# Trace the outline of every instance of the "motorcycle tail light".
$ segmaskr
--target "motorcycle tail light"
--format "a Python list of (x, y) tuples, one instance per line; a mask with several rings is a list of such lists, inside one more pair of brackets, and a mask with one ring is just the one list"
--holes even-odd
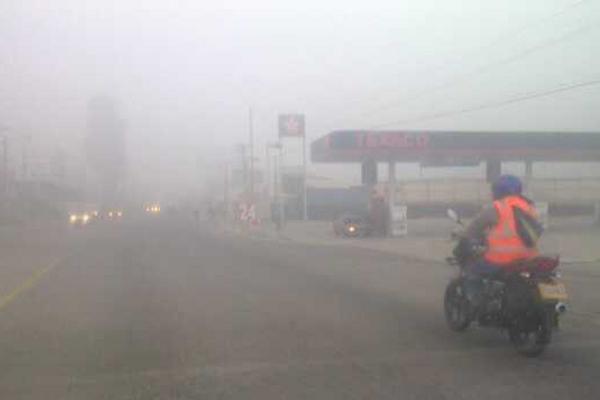
[(558, 267), (559, 263), (559, 258), (557, 257), (547, 257), (541, 256), (536, 259), (535, 262), (536, 269), (539, 271), (547, 272), (552, 271)]

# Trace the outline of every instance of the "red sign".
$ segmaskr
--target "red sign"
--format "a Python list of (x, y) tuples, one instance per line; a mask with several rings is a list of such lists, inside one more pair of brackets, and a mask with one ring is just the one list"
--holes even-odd
[(284, 114), (279, 116), (278, 120), (279, 134), (280, 137), (304, 137), (305, 133), (305, 120), (304, 115), (300, 114)]
[(251, 203), (240, 203), (238, 206), (238, 212), (237, 216), (240, 221), (248, 223), (252, 225), (255, 225), (259, 223), (259, 220), (256, 213), (256, 208), (255, 204)]

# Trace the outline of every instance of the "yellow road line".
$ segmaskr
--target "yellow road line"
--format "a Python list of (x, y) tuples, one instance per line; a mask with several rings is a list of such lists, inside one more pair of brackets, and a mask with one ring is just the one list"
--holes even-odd
[(0, 310), (4, 309), (7, 306), (11, 303), (21, 294), (32, 288), (39, 282), (42, 277), (53, 269), (59, 264), (60, 260), (56, 260), (49, 265), (34, 272), (30, 277), (9, 293), (7, 295), (0, 297)]

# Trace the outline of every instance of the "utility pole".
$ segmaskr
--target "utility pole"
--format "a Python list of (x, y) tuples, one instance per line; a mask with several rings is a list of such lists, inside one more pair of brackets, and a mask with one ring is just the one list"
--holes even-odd
[(237, 145), (237, 149), (239, 152), (239, 159), (241, 163), (242, 171), (243, 189), (246, 193), (249, 189), (249, 170), (247, 148), (246, 144), (242, 143), (242, 144)]
[(27, 180), (29, 176), (29, 148), (31, 141), (31, 136), (28, 135), (23, 138), (22, 159), (22, 168), (23, 180), (27, 181)]
[(282, 154), (282, 146), (281, 142), (275, 143), (267, 144), (266, 149), (266, 157), (269, 158), (269, 149), (273, 149), (278, 151), (273, 160), (272, 164), (273, 176), (273, 195), (277, 209), (277, 213), (278, 217), (276, 221), (277, 229), (281, 230), (285, 223), (285, 207), (283, 197), (283, 190), (281, 176)]
[(254, 180), (255, 176), (254, 161), (254, 142), (253, 119), (253, 111), (251, 106), (249, 109), (249, 136), (250, 168), (250, 172), (249, 187), (250, 195), (253, 202), (254, 200)]

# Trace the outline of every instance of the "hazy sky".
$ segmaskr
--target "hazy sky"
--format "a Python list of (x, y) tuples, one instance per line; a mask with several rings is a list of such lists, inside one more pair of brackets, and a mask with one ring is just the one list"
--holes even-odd
[(171, 175), (176, 183), (189, 176), (199, 154), (206, 160), (208, 151), (246, 140), (248, 106), (254, 109), (257, 144), (276, 139), (276, 117), (281, 111), (306, 113), (309, 140), (335, 129), (381, 126), (404, 128), (453, 129), (600, 130), (600, 85), (499, 108), (435, 119), (425, 118), (431, 114), (462, 109), (574, 83), (600, 78), (600, 0), (524, 0), (486, 1), (476, 0), (312, 1), (170, 1), (0, 0), (0, 122), (9, 126), (14, 134), (31, 134), (36, 142), (56, 144), (75, 152), (85, 134), (86, 102), (97, 93), (115, 96), (128, 125), (128, 138), (132, 170), (150, 182), (159, 171), (163, 181)]

